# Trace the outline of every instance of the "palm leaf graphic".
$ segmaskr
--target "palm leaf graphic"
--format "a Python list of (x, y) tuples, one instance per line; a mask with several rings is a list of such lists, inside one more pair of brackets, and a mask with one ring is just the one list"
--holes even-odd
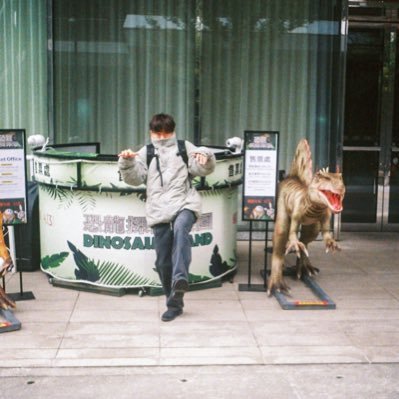
[(141, 275), (133, 271), (122, 265), (107, 261), (100, 262), (100, 261), (95, 262), (91, 260), (72, 244), (71, 242), (67, 241), (69, 247), (73, 253), (74, 261), (78, 268), (75, 272), (76, 279), (81, 280), (85, 280), (97, 283), (106, 286), (140, 287), (149, 286), (159, 286), (160, 283), (150, 278)]
[(99, 281), (100, 284), (114, 286), (121, 286), (128, 287), (137, 286), (141, 287), (151, 285), (149, 286), (160, 285), (159, 283), (149, 278), (141, 276), (141, 275), (126, 268), (125, 266), (111, 262), (107, 261), (100, 264), (96, 263), (101, 277)]
[(92, 192), (88, 191), (77, 191), (76, 193), (76, 197), (80, 206), (83, 210), (85, 212), (86, 212), (91, 209), (94, 209), (96, 205), (96, 201), (94, 197)]
[(61, 252), (61, 253), (50, 255), (52, 256), (46, 256), (41, 259), (42, 268), (45, 270), (52, 268), (54, 268), (59, 267), (69, 254), (68, 252)]
[(73, 255), (77, 268), (75, 272), (76, 279), (81, 280), (85, 280), (93, 282), (96, 282), (100, 277), (99, 271), (98, 271), (97, 267), (93, 261), (89, 260), (87, 256), (85, 255), (78, 249), (69, 241), (66, 242), (73, 253)]
[(41, 189), (42, 189), (47, 193), (49, 194), (52, 199), (60, 201), (59, 202), (59, 207), (61, 206), (65, 209), (71, 206), (71, 205), (73, 201), (73, 192), (69, 189), (62, 188), (55, 186), (45, 185), (41, 185)]

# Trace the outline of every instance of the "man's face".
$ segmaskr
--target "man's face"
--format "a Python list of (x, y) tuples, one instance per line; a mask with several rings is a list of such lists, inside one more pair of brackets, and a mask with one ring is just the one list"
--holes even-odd
[(162, 131), (158, 132), (150, 131), (150, 133), (151, 139), (158, 140), (168, 139), (174, 136), (174, 132), (168, 132)]

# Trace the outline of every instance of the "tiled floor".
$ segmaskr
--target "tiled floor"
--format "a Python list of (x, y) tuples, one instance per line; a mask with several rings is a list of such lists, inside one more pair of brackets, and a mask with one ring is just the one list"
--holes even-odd
[[(23, 274), (24, 290), (33, 292), (36, 299), (18, 302), (15, 315), (22, 323), (22, 330), (0, 334), (1, 345), (0, 358), (1, 367), (61, 367), (185, 365), (240, 365), (356, 363), (399, 363), (399, 282), (398, 233), (341, 233), (341, 253), (325, 254), (322, 242), (318, 241), (310, 246), (312, 262), (322, 270), (316, 280), (337, 305), (336, 310), (283, 310), (274, 297), (270, 298), (263, 292), (238, 291), (239, 283), (247, 283), (248, 241), (238, 241), (239, 271), (233, 282), (225, 282), (221, 287), (189, 292), (185, 298), (186, 305), (184, 314), (172, 322), (164, 323), (159, 318), (164, 309), (164, 297), (128, 295), (116, 297), (56, 287), (49, 284), (45, 275), (40, 271)], [(253, 244), (252, 283), (261, 283), (259, 271), (263, 266), (264, 243), (256, 240)], [(291, 280), (293, 297), (300, 299), (312, 299), (312, 295), (301, 282)], [(16, 292), (20, 289), (18, 275), (7, 275), (6, 286), (8, 292)]]

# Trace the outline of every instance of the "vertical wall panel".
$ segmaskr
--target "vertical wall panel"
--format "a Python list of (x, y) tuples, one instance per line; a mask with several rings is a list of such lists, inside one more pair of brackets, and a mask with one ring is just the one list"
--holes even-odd
[(1, 128), (23, 128), (27, 130), (27, 134), (48, 134), (47, 113), (47, 74), (46, 5), (46, 0), (0, 0), (0, 122)]

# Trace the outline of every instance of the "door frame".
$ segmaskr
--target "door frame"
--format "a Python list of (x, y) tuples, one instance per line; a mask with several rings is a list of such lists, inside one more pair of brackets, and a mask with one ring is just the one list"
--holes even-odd
[[(399, 231), (399, 223), (388, 223), (389, 209), (390, 179), (390, 166), (391, 154), (393, 150), (392, 143), (392, 136), (394, 105), (394, 86), (395, 68), (399, 68), (399, 65), (395, 65), (397, 59), (396, 52), (399, 28), (398, 9), (397, 4), (393, 15), (390, 8), (386, 9), (386, 17), (376, 17), (364, 16), (348, 17), (348, 35), (350, 29), (358, 27), (367, 28), (382, 28), (384, 32), (383, 63), (380, 85), (381, 102), (379, 112), (379, 137), (380, 141), (378, 146), (342, 146), (342, 158), (345, 151), (367, 152), (368, 151), (378, 152), (379, 164), (375, 183), (377, 204), (376, 209), (376, 221), (373, 223), (355, 223), (341, 222), (340, 227), (342, 231)], [(389, 4), (377, 4), (374, 2), (361, 2), (363, 6), (371, 5), (381, 7), (389, 7)], [(392, 21), (392, 14), (394, 17)]]

